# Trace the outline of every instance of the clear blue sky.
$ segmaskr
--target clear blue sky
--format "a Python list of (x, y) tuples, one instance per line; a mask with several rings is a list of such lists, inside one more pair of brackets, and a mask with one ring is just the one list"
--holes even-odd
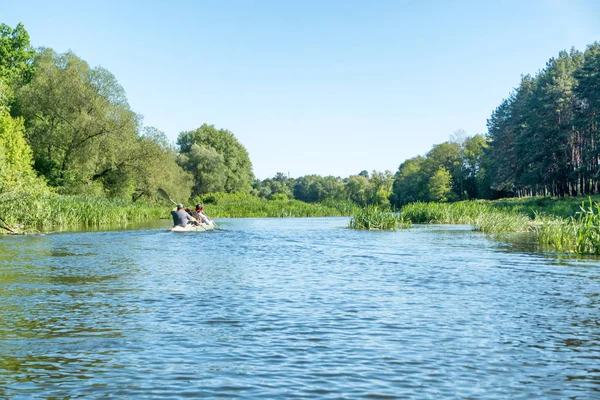
[(574, 47), (581, 50), (600, 38), (600, 1), (524, 1), (333, 1), (235, 0), (227, 1), (52, 1), (0, 0), (0, 22), (13, 26), (22, 21), (34, 46), (48, 46), (59, 52), (71, 50), (94, 66), (101, 65), (112, 72), (125, 89), (133, 109), (144, 116), (144, 123), (164, 131), (173, 141), (181, 131), (194, 129), (206, 122), (232, 131), (249, 152), (257, 178), (264, 179), (282, 171), (294, 177), (309, 174), (348, 176), (364, 170), (395, 171), (403, 160), (427, 152), (433, 144), (445, 141), (455, 130), (464, 129), (469, 135), (485, 132), (486, 119), (518, 83), (521, 74), (534, 73), (561, 50)]

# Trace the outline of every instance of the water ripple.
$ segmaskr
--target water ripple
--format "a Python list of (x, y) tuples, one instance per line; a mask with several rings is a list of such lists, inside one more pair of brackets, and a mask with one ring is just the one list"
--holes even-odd
[(546, 398), (600, 398), (600, 260), (592, 258), (574, 258), (539, 252), (528, 242), (509, 242), (475, 233), (462, 226), (420, 226), (397, 232), (361, 232), (344, 229), (346, 218), (309, 219), (222, 220), (223, 231), (175, 236), (161, 229), (56, 234), (40, 237), (0, 237), (0, 397), (232, 398), (299, 398), (436, 399), (459, 398), (513, 399)]

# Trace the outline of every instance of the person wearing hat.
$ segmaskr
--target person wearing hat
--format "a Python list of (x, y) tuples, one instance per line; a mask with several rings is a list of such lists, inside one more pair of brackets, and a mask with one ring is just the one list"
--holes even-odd
[(181, 204), (177, 204), (176, 209), (171, 210), (171, 214), (173, 218), (173, 222), (174, 226), (178, 226), (185, 227), (189, 224), (194, 220), (184, 209), (183, 205)]

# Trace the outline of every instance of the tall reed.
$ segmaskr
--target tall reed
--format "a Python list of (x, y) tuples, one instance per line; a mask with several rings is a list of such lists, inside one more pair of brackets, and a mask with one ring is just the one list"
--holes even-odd
[(403, 206), (401, 212), (404, 217), (415, 223), (460, 224), (471, 225), (473, 230), (491, 234), (497, 234), (532, 231), (535, 224), (531, 218), (520, 212), (506, 208), (502, 209), (495, 208), (490, 202), (475, 200), (452, 203), (414, 203)]
[(543, 245), (559, 252), (564, 252), (582, 254), (600, 254), (600, 204), (593, 202), (590, 198), (588, 206), (583, 202), (580, 207), (580, 211), (573, 217), (567, 219), (557, 218), (548, 221), (538, 227), (537, 232), (538, 241)]
[(393, 230), (403, 228), (407, 228), (411, 225), (410, 220), (406, 219), (403, 215), (389, 211), (379, 209), (378, 207), (372, 206), (368, 206), (361, 209), (350, 219), (348, 228), (352, 229), (367, 230)]
[(214, 193), (198, 197), (194, 199), (194, 203), (203, 203), (207, 215), (214, 218), (235, 218), (258, 217), (309, 217), (340, 216), (347, 215), (344, 208), (346, 205), (342, 204), (341, 207), (336, 207), (331, 202), (326, 205), (307, 203), (296, 200), (269, 200), (252, 195), (239, 193), (234, 194)]
[(47, 195), (26, 201), (14, 201), (0, 204), (0, 214), (6, 222), (12, 225), (20, 225), (30, 228), (45, 228), (53, 226), (59, 227), (70, 226), (94, 226), (110, 224), (124, 224), (129, 222), (155, 219), (169, 217), (169, 207), (162, 205), (152, 205), (142, 202), (132, 202), (124, 199), (75, 196)]

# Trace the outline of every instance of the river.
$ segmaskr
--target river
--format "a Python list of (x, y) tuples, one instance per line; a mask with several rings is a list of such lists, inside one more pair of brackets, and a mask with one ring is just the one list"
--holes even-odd
[(307, 218), (299, 219), (222, 219), (220, 232), (174, 234), (166, 231), (167, 220), (126, 230), (57, 233), (42, 236), (0, 237), (0, 398), (57, 398), (96, 397), (137, 398), (294, 398), (451, 399), (600, 398), (600, 263), (599, 259), (567, 257), (538, 251), (527, 242), (499, 240), (477, 233), (464, 226), (418, 226), (396, 232), (366, 232), (346, 229), (347, 218)]

